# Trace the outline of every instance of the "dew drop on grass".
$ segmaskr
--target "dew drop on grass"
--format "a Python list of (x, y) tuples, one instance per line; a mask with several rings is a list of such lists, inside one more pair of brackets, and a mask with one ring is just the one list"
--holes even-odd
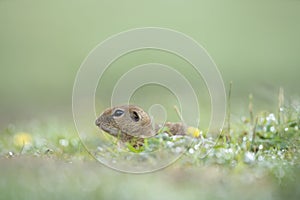
[(230, 148), (226, 151), (229, 153), (233, 153), (233, 152), (232, 148)]
[(60, 139), (59, 142), (60, 145), (66, 147), (69, 145), (69, 141), (65, 139)]
[(190, 148), (189, 151), (190, 154), (193, 154), (194, 153), (194, 149), (192, 148)]
[(263, 161), (264, 160), (264, 156), (260, 155), (258, 157), (258, 161)]
[(249, 152), (249, 151), (245, 153), (244, 158), (245, 163), (251, 163), (255, 161), (255, 154), (253, 152)]
[(273, 126), (271, 126), (270, 129), (271, 132), (275, 133), (276, 131), (275, 127)]
[(167, 147), (172, 148), (174, 145), (174, 143), (170, 141), (167, 141), (166, 143)]
[(274, 114), (272, 113), (270, 113), (266, 118), (267, 121), (275, 121), (276, 119)]
[(282, 154), (281, 150), (280, 152), (279, 150), (277, 153), (278, 156), (281, 156)]
[(200, 143), (199, 143), (195, 145), (194, 148), (196, 150), (198, 150), (200, 146)]
[(284, 130), (287, 132), (289, 130), (287, 126)]
[(263, 149), (263, 145), (261, 143), (259, 146), (259, 150), (262, 150)]

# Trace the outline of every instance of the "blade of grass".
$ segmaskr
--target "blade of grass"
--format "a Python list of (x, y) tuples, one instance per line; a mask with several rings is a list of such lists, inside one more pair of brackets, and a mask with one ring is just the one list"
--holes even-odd
[(228, 99), (227, 118), (227, 123), (228, 123), (227, 127), (227, 131), (226, 138), (227, 142), (230, 142), (231, 137), (230, 139), (231, 123), (231, 118), (230, 120), (231, 114), (231, 101), (232, 85), (232, 81), (231, 81), (229, 86)]

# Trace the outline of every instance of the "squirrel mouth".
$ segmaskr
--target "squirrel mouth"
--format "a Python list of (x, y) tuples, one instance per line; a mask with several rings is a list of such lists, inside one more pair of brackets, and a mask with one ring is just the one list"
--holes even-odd
[(100, 126), (98, 127), (104, 131), (109, 133), (111, 131), (109, 129), (105, 127), (100, 125)]
[(119, 133), (119, 130), (117, 129), (113, 129), (105, 127), (102, 123), (101, 125), (98, 126), (100, 129), (107, 133), (109, 133), (109, 134), (114, 136), (117, 137)]
[(109, 127), (105, 126), (105, 123), (101, 122), (102, 120), (101, 121), (99, 117), (95, 122), (95, 125), (99, 127), (99, 129), (103, 130), (104, 131), (113, 135), (117, 135), (118, 131), (117, 130), (115, 131)]

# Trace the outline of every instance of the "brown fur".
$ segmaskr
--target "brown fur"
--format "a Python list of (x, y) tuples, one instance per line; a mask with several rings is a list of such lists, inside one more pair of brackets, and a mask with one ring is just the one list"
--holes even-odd
[[(143, 143), (144, 138), (148, 138), (156, 135), (160, 125), (153, 124), (150, 117), (144, 110), (137, 106), (133, 105), (123, 105), (115, 107), (106, 109), (98, 118), (95, 123), (98, 127), (111, 135), (117, 137), (121, 139), (121, 141), (126, 142), (130, 141), (134, 139), (139, 143)], [(179, 123), (166, 122), (163, 126), (168, 127), (170, 135), (182, 135), (186, 134), (186, 127), (183, 123), (177, 122)]]

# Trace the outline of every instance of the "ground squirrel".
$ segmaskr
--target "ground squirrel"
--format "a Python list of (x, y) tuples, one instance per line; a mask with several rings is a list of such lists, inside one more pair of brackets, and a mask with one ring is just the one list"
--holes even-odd
[(99, 128), (113, 136), (119, 138), (123, 142), (131, 142), (133, 139), (135, 142), (135, 146), (140, 146), (144, 143), (144, 138), (148, 138), (154, 136), (158, 133), (161, 128), (165, 127), (169, 130), (166, 132), (170, 135), (185, 135), (187, 130), (186, 126), (180, 122), (172, 123), (174, 122), (167, 122), (163, 125), (154, 124), (151, 119), (149, 115), (141, 108), (137, 106), (133, 105), (123, 105), (115, 107), (106, 109), (97, 119), (95, 123)]

